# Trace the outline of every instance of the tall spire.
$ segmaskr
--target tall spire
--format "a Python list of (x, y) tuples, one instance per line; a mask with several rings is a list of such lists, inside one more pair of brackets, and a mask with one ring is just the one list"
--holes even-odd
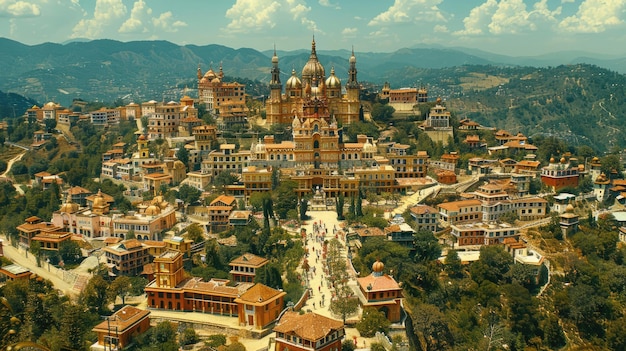
[(356, 58), (354, 54), (354, 48), (352, 45), (352, 49), (351, 56), (349, 59), (348, 81), (346, 85), (347, 88), (358, 88), (357, 75), (356, 62)]
[(270, 88), (273, 89), (282, 89), (281, 83), (280, 80), (280, 70), (278, 64), (279, 62), (278, 57), (276, 51), (276, 46), (274, 43), (274, 51), (272, 59), (271, 80), (270, 84)]

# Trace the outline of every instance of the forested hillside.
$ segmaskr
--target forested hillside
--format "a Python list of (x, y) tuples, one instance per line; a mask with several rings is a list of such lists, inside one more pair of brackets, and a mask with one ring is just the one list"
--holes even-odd
[(508, 130), (515, 133), (521, 132), (531, 137), (539, 135), (551, 135), (567, 141), (570, 145), (592, 145), (600, 150), (606, 151), (613, 147), (626, 147), (626, 131), (623, 127), (626, 122), (626, 104), (624, 98), (626, 94), (626, 76), (594, 66), (583, 64), (542, 69), (516, 68), (498, 69), (502, 73), (494, 72), (494, 68), (467, 67), (468, 71), (489, 73), (506, 77), (509, 81), (487, 89), (464, 89), (461, 96), (448, 100), (448, 107), (464, 117), (468, 117), (486, 125)]

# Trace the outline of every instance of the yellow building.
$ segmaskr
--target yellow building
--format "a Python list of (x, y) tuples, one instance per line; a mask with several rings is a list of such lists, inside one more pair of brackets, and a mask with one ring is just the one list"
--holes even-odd
[(229, 128), (235, 125), (243, 125), (247, 124), (247, 119), (248, 109), (246, 105), (245, 89), (245, 85), (235, 82), (223, 82), (224, 74), (220, 63), (219, 73), (215, 73), (211, 67), (204, 75), (199, 66), (197, 71), (198, 85), (198, 95), (200, 103), (204, 104), (206, 110), (217, 117), (218, 128)]
[[(336, 75), (333, 67), (328, 77), (326, 77), (325, 70), (317, 57), (315, 40), (313, 40), (309, 59), (302, 69), (301, 77), (297, 76), (295, 68), (283, 88), (280, 78), (280, 69), (278, 65), (279, 61), (275, 51), (272, 60), (270, 88), (270, 96), (266, 103), (266, 110), (267, 126), (292, 123), (294, 116), (302, 118), (322, 105), (332, 112), (337, 121), (345, 125), (358, 121), (361, 107), (360, 98), (360, 85), (357, 80), (356, 58), (353, 51), (349, 59), (349, 63), (347, 83), (343, 87), (341, 81)], [(330, 116), (325, 116), (326, 122), (330, 124)], [(346, 94), (341, 93), (345, 87)]]

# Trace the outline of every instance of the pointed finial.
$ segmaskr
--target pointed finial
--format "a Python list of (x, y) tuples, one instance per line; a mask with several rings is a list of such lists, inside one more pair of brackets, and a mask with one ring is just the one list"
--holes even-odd
[(352, 53), (351, 53), (353, 57), (354, 55), (354, 45), (352, 45)]
[(274, 51), (273, 55), (276, 56), (277, 56), (276, 49), (276, 45), (274, 42)]

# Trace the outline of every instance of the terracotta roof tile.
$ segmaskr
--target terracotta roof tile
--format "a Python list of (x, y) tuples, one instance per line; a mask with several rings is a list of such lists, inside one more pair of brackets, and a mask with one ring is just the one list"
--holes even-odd
[(286, 295), (286, 293), (269, 287), (261, 283), (257, 283), (238, 298), (234, 301), (238, 303), (240, 302), (252, 304), (264, 304), (268, 301), (271, 301), (282, 296)]
[(322, 339), (333, 331), (341, 329), (344, 327), (342, 322), (314, 313), (309, 313), (301, 315), (299, 313), (290, 311), (285, 313), (274, 328), (275, 332), (294, 334), (299, 337), (306, 340), (315, 341)]

